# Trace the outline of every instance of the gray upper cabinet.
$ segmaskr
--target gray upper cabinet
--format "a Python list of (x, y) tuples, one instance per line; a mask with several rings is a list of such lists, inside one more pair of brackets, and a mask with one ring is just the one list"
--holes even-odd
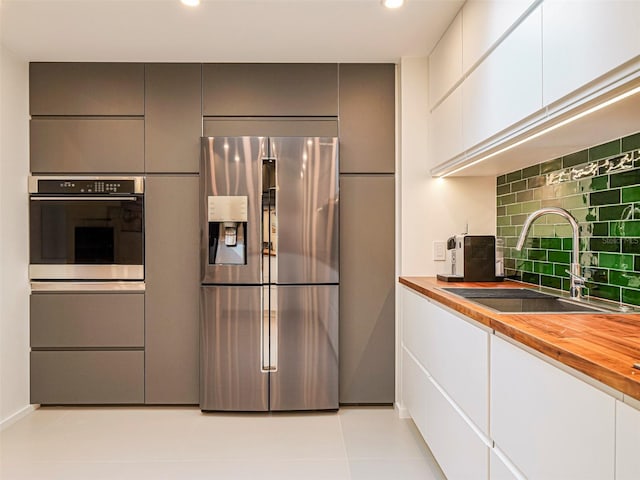
[(394, 225), (395, 211), (394, 175), (356, 175), (340, 177), (340, 275), (340, 402), (348, 404), (379, 403), (394, 403), (395, 393), (395, 239)]
[(108, 117), (102, 118), (52, 117), (34, 117), (30, 123), (30, 168), (32, 173), (144, 173), (144, 120), (140, 118), (130, 118)]
[(98, 116), (107, 115), (128, 116), (132, 115), (139, 116), (144, 115), (144, 65), (132, 63), (30, 63), (30, 115), (73, 115)]
[(203, 69), (203, 115), (208, 116), (336, 116), (338, 112), (337, 64), (204, 64)]
[(340, 64), (339, 84), (340, 100), (340, 173), (393, 173), (395, 169), (395, 64)]
[(199, 169), (200, 139), (202, 132), (201, 91), (201, 64), (146, 64), (145, 69), (145, 168), (148, 173), (197, 173)]
[(145, 287), (145, 382), (146, 404), (197, 404), (199, 400), (199, 299), (200, 277), (199, 222), (199, 176), (151, 176), (146, 179), (145, 190)]

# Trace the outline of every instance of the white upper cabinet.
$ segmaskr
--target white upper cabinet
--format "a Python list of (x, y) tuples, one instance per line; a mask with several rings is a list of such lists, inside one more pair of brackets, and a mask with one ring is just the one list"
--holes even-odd
[(469, 149), (542, 108), (542, 61), (541, 12), (539, 6), (472, 72), (462, 85), (464, 148)]
[(543, 87), (544, 105), (549, 105), (640, 54), (640, 2), (635, 0), (546, 0), (543, 4), (543, 70), (544, 74)]
[(429, 165), (430, 168), (461, 153), (464, 149), (463, 140), (462, 95), (462, 87), (460, 86), (444, 99), (444, 100), (432, 113), (429, 117)]
[(615, 412), (615, 399), (599, 390), (496, 336), (491, 337), (491, 434), (496, 446), (510, 459), (526, 478), (550, 480), (610, 480), (614, 478)]
[(617, 400), (616, 403), (616, 480), (636, 480), (640, 479), (640, 456), (637, 449), (640, 445), (640, 411), (633, 408)]
[(468, 0), (463, 7), (462, 20), (462, 71), (466, 72), (509, 30), (534, 2), (530, 0)]
[(462, 16), (459, 12), (436, 46), (429, 57), (429, 107), (431, 108), (438, 103), (462, 76)]

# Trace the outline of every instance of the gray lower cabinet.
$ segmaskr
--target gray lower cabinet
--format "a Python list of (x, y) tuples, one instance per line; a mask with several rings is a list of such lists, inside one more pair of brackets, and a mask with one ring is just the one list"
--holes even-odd
[(336, 116), (338, 112), (338, 85), (337, 64), (278, 64), (272, 63), (248, 64), (220, 63), (220, 64), (203, 64), (203, 115), (208, 116)]
[(393, 173), (395, 169), (395, 64), (340, 64), (339, 86), (340, 98), (340, 173)]
[(146, 281), (145, 306), (146, 331), (145, 342), (145, 376), (146, 404), (197, 404), (199, 400), (199, 286), (200, 282), (199, 217), (199, 176), (150, 176), (146, 178), (145, 211), (145, 277)]
[(340, 180), (340, 348), (340, 402), (344, 404), (373, 403), (393, 403), (395, 396), (395, 183), (394, 175), (363, 175), (355, 176), (341, 175)]
[(144, 403), (144, 351), (32, 351), (30, 357), (31, 379), (30, 383), (31, 403), (38, 404), (135, 404)]
[(80, 115), (91, 116), (114, 115), (144, 115), (144, 64), (131, 63), (45, 63), (31, 63), (29, 75), (30, 115)]
[(201, 64), (145, 64), (145, 169), (147, 173), (199, 173), (200, 140), (202, 129), (201, 96)]
[(32, 173), (77, 173), (81, 174), (98, 173), (144, 173), (144, 118), (84, 118), (62, 117), (50, 118), (34, 117), (30, 123), (30, 169)]
[(144, 293), (51, 293), (32, 293), (30, 300), (30, 321), (31, 351), (30, 374), (31, 403), (48, 404), (128, 404), (144, 402)]

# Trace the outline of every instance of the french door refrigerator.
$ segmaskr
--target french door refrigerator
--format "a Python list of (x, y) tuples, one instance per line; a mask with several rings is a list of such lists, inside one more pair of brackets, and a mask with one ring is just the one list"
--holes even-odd
[(202, 222), (201, 253), (202, 258), (200, 406), (203, 411), (249, 411), (332, 410), (338, 408), (338, 342), (339, 236), (338, 139), (329, 137), (203, 137), (202, 142), (201, 201)]

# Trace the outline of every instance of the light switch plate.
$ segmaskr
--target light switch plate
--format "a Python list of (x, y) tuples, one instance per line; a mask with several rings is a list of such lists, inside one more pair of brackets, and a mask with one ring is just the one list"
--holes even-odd
[(434, 261), (445, 261), (446, 259), (446, 242), (442, 241), (434, 241), (433, 244), (433, 255)]

